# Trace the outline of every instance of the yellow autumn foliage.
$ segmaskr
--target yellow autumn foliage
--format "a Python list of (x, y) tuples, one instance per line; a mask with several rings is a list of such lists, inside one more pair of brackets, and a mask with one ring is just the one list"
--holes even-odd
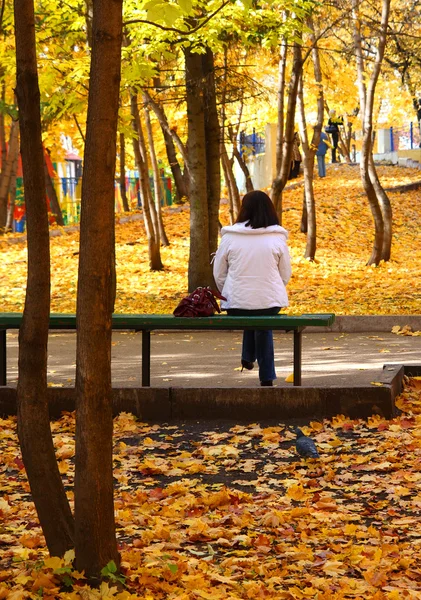
[[(389, 192), (393, 213), (393, 231), (392, 260), (377, 267), (366, 266), (373, 244), (373, 223), (368, 203), (361, 186), (358, 166), (329, 165), (327, 178), (315, 180), (317, 220), (317, 248), (316, 259), (313, 263), (303, 259), (306, 236), (299, 231), (303, 196), (303, 186), (285, 190), (283, 202), (283, 226), (290, 232), (289, 245), (292, 259), (293, 275), (288, 287), (290, 301), (289, 314), (332, 312), (339, 315), (380, 314), (418, 314), (421, 289), (421, 191)], [(148, 247), (141, 215), (132, 215), (129, 222), (120, 223), (117, 216), (116, 235), (117, 285), (116, 313), (171, 313), (178, 302), (187, 292), (187, 274), (189, 250), (189, 211), (187, 206), (164, 208), (164, 221), (171, 246), (161, 249), (164, 271), (150, 272), (148, 262)], [(75, 312), (78, 256), (78, 232), (64, 229), (61, 234), (51, 238), (52, 312)], [(26, 279), (26, 241), (17, 234), (10, 234), (0, 239), (1, 262), (0, 267), (0, 304), (2, 312), (19, 312), (23, 310)], [(379, 172), (384, 187), (392, 187), (421, 180), (419, 170), (394, 167), (380, 167)], [(228, 206), (222, 202), (220, 218), (223, 224), (228, 224)]]

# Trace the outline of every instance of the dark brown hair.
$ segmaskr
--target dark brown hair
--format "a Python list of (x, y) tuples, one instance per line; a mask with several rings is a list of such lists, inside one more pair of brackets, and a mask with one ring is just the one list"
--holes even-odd
[(279, 225), (279, 220), (274, 206), (268, 195), (262, 191), (256, 190), (247, 193), (243, 198), (241, 208), (236, 221), (237, 223), (242, 222), (254, 229), (271, 226), (272, 225)]

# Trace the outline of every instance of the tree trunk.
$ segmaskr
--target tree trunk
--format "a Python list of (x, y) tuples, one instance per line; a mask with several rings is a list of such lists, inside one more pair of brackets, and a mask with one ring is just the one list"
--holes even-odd
[(76, 399), (75, 516), (76, 527), (75, 536), (76, 568), (94, 581), (99, 581), (101, 569), (112, 560), (119, 568), (119, 556), (116, 539), (113, 496), (113, 429), (111, 373), (111, 347), (114, 269), (115, 196), (114, 186), (122, 36), (122, 0), (96, 0), (93, 4), (92, 45), (86, 138), (84, 158), (80, 228), (80, 253), (77, 300)]
[(207, 170), (204, 87), (201, 55), (193, 52), (190, 46), (185, 51), (186, 87), (186, 94), (188, 125), (188, 147), (190, 186), (190, 250), (188, 272), (188, 288), (190, 292), (199, 286), (213, 285), (213, 281), (209, 243), (209, 210), (207, 194)]
[(220, 128), (217, 109), (217, 104), (215, 82), (215, 78), (214, 55), (208, 46), (205, 54), (201, 55), (204, 89), (205, 128), (206, 144), (206, 166), (208, 213), (209, 225), (209, 252), (211, 256), (216, 251), (218, 246), (218, 233), (219, 211), (221, 191), (220, 139)]
[(313, 183), (314, 161), (315, 151), (309, 143), (307, 132), (303, 91), (303, 80), (301, 75), (298, 93), (298, 106), (299, 124), (302, 149), (304, 156), (303, 162), (304, 176), (304, 194), (306, 210), (306, 222), (307, 242), (304, 257), (314, 262), (316, 250), (316, 213)]
[(145, 89), (143, 93), (145, 101), (153, 110), (160, 124), (163, 133), (169, 164), (173, 174), (176, 191), (179, 200), (187, 199), (189, 194), (189, 179), (188, 172), (183, 173), (179, 164), (175, 147), (175, 142), (183, 160), (185, 167), (188, 171), (188, 163), (187, 151), (177, 134), (170, 127), (163, 108), (154, 101)]
[(6, 224), (6, 231), (12, 231), (15, 202), (16, 200), (17, 178), (16, 176), (17, 172), (19, 154), (17, 154), (12, 169), (11, 181), (9, 193), (9, 201), (7, 217)]
[(139, 179), (141, 191), (144, 222), (148, 242), (149, 262), (150, 270), (162, 270), (163, 266), (160, 255), (159, 230), (155, 229), (151, 213), (150, 191), (148, 171), (141, 150), (141, 142), (143, 138), (138, 107), (136, 94), (131, 94), (131, 103), (132, 125), (135, 135), (133, 139), (133, 145), (135, 160), (139, 173)]
[[(363, 124), (363, 138), (360, 165), (361, 179), (368, 199), (374, 222), (375, 231), (372, 252), (367, 264), (373, 264), (378, 265), (381, 259), (389, 260), (392, 235), (392, 217), (390, 203), (377, 177), (372, 156), (373, 111), (376, 86), (380, 72), (385, 49), (390, 7), (390, 0), (382, 0), (382, 10), (379, 31), (379, 40), (370, 78), (367, 87), (365, 83), (367, 76), (365, 72), (363, 54), (359, 14), (360, 0), (353, 0), (352, 7), (354, 22), (354, 40), (357, 68), (357, 75), (360, 100), (360, 106)], [(385, 238), (385, 224), (383, 216), (383, 211), (387, 222), (386, 229), (387, 233)]]
[(282, 165), (282, 161), (284, 138), (284, 103), (285, 89), (286, 67), (286, 63), (288, 47), (288, 43), (286, 37), (283, 37), (281, 45), (279, 65), (278, 84), (277, 96), (278, 102), (278, 113), (276, 137), (276, 174), (280, 173)]
[(238, 163), (245, 177), (246, 189), (247, 192), (250, 192), (254, 190), (254, 188), (250, 172), (245, 161), (244, 160), (234, 140), (233, 141), (233, 152), (234, 156)]
[(159, 237), (163, 246), (169, 246), (169, 241), (165, 229), (163, 221), (161, 203), (161, 181), (154, 143), (152, 128), (150, 118), (149, 109), (145, 107), (144, 114), (149, 146), (149, 151), (153, 176), (154, 189), (155, 207), (157, 218), (157, 224), (159, 231)]
[(45, 184), (47, 196), (49, 200), (50, 204), (50, 208), (51, 212), (54, 216), (58, 225), (60, 226), (64, 226), (64, 222), (56, 191), (53, 184), (50, 174), (48, 169), (47, 160), (45, 156), (45, 149), (44, 151), (44, 164)]
[(381, 260), (389, 261), (391, 257), (392, 233), (392, 207), (389, 199), (379, 180), (375, 166), (372, 151), (369, 156), (369, 161), (368, 168), (370, 180), (374, 188), (379, 204), (382, 216), (384, 232), (383, 233), (383, 240), (381, 254)]
[(73, 546), (74, 522), (58, 468), (50, 428), (47, 392), (47, 352), (50, 306), (50, 261), (48, 215), (45, 197), (44, 162), (41, 136), (40, 95), (38, 82), (34, 8), (33, 0), (14, 0), (17, 77), (16, 90), (19, 112), (22, 163), (25, 191), (27, 226), (28, 272), (25, 305), (19, 335), (19, 370), (17, 392), (18, 431), (23, 460), (31, 489), (31, 493), (50, 554), (56, 556), (63, 556), (66, 551)]
[(120, 176), (119, 181), (121, 200), (122, 198), (123, 210), (126, 212), (130, 212), (130, 208), (128, 202), (126, 188), (126, 180), (125, 157), (125, 136), (122, 131), (119, 136), (120, 145)]
[(8, 150), (6, 161), (2, 165), (2, 169), (0, 179), (0, 234), (5, 232), (7, 218), (7, 212), (8, 198), (11, 181), (11, 176), (14, 162), (19, 153), (19, 122), (13, 120), (11, 125)]
[(238, 188), (232, 169), (232, 164), (228, 156), (225, 145), (222, 141), (221, 146), (221, 160), (223, 168), (225, 182), (228, 190), (231, 224), (234, 223), (239, 213), (241, 204), (240, 195)]
[[(302, 72), (301, 46), (296, 40), (293, 44), (293, 59), (292, 70), (289, 84), (288, 101), (284, 133), (281, 167), (276, 177), (272, 183), (272, 200), (275, 206), (281, 224), (282, 221), (282, 191), (286, 184), (290, 170), (293, 145), (295, 112), (299, 80)], [(282, 119), (284, 115), (278, 114), (278, 119)]]
[[(1, 170), (3, 171), (7, 158), (7, 149), (5, 129), (5, 115), (3, 111), (0, 114), (0, 142), (1, 164)], [(6, 84), (5, 80), (3, 79), (1, 85), (1, 100), (4, 107), (6, 99)], [(4, 66), (0, 70), (0, 75), (4, 79), (5, 72)]]

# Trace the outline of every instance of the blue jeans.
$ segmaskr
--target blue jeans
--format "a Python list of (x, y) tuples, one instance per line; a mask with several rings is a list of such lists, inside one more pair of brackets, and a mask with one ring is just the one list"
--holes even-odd
[[(257, 359), (259, 367), (259, 377), (260, 381), (276, 380), (276, 375), (274, 363), (274, 355), (273, 334), (271, 330), (245, 330), (243, 334), (242, 355), (242, 359), (249, 362), (253, 362)], [(274, 307), (267, 309), (254, 310), (232, 309), (227, 310), (228, 315), (237, 316), (254, 316), (275, 315), (279, 313), (281, 307)]]
[(318, 173), (320, 177), (325, 177), (326, 175), (325, 155), (317, 155)]

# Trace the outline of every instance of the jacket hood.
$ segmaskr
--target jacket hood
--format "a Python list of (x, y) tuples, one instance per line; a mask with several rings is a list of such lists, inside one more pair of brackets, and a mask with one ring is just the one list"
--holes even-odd
[(252, 235), (258, 235), (270, 233), (275, 233), (283, 235), (287, 240), (289, 235), (286, 229), (279, 225), (275, 225), (254, 229), (249, 226), (246, 226), (245, 221), (240, 223), (235, 223), (234, 225), (230, 226), (223, 227), (221, 231), (221, 236), (227, 233), (232, 233)]

